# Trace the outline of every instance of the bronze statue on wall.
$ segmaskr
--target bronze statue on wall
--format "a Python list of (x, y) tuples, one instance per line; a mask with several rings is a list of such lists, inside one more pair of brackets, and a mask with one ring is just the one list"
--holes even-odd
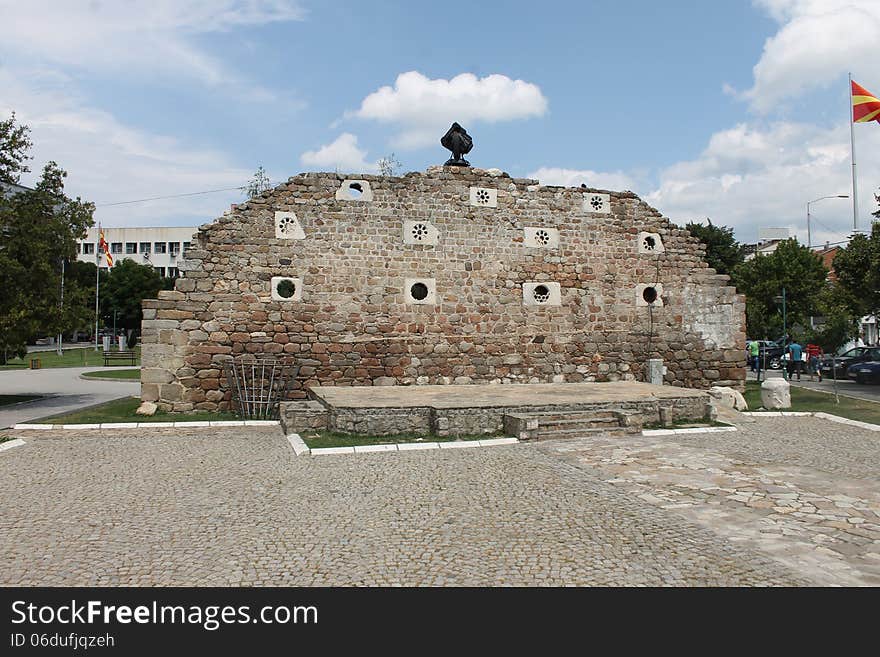
[(463, 155), (469, 153), (473, 146), (473, 140), (461, 126), (455, 121), (450, 128), (440, 141), (443, 146), (452, 152), (453, 157), (445, 162), (443, 166), (470, 166), (469, 162), (463, 158)]

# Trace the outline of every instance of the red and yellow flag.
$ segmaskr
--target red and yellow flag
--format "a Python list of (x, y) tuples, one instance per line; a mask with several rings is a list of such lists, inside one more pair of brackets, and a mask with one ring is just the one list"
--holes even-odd
[(873, 95), (868, 91), (853, 81), (851, 82), (852, 90), (853, 116), (853, 122), (869, 122), (875, 120), (880, 121), (880, 99)]
[(103, 229), (99, 228), (99, 251), (102, 251), (105, 255), (107, 261), (108, 267), (113, 267), (113, 260), (112, 256), (110, 252), (109, 246), (105, 240)]

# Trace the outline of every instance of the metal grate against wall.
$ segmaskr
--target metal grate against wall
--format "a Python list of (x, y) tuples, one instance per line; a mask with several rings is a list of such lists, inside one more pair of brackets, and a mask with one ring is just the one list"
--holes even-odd
[(293, 364), (293, 360), (271, 356), (257, 355), (244, 355), (225, 362), (224, 367), (227, 383), (232, 393), (233, 406), (240, 416), (246, 419), (277, 419), (279, 415), (279, 402), (285, 399), (292, 383), (298, 373), (299, 367)]

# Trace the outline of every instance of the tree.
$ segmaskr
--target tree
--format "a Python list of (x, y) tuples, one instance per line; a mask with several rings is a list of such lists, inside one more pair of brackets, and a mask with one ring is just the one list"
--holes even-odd
[(265, 191), (271, 188), (271, 184), (268, 175), (262, 166), (259, 167), (245, 189), (247, 198), (250, 199), (260, 195)]
[(816, 329), (807, 331), (803, 339), (821, 346), (826, 353), (835, 352), (856, 334), (858, 326), (857, 317), (853, 315), (844, 291), (837, 285), (827, 284), (817, 297), (817, 310), (823, 321)]
[(0, 121), (0, 182), (15, 184), (20, 183), (20, 174), (31, 171), (24, 163), (31, 158), (28, 153), (33, 144), (28, 137), (30, 130), (28, 126), (16, 124), (16, 119), (14, 111), (10, 118), (4, 121)]
[(693, 236), (698, 238), (706, 247), (706, 262), (720, 274), (731, 274), (737, 265), (744, 261), (744, 249), (734, 238), (732, 228), (712, 225), (711, 219), (707, 219), (708, 226), (693, 222), (688, 223), (685, 227)]
[(737, 266), (733, 273), (733, 280), (740, 292), (745, 294), (747, 299), (747, 330), (750, 337), (759, 338), (781, 335), (782, 331), (781, 305), (774, 300), (785, 288), (787, 324), (788, 328), (797, 325), (808, 326), (808, 317), (819, 314), (819, 296), (826, 284), (827, 270), (817, 255), (794, 239), (781, 241), (774, 252), (766, 255), (760, 255)]
[(377, 163), (380, 174), (384, 176), (395, 176), (402, 166), (402, 165), (396, 158), (393, 152), (391, 154), (379, 159)]
[[(65, 317), (69, 315), (71, 298), (66, 294), (63, 307), (60, 302), (60, 282), (62, 263), (76, 259), (76, 242), (85, 236), (87, 228), (93, 224), (94, 205), (77, 198), (72, 200), (64, 194), (64, 179), (67, 174), (54, 162), (48, 162), (34, 189), (11, 189), (0, 194), (0, 231), (3, 239), (0, 243), (0, 360), (12, 356), (24, 357), (28, 338), (40, 334), (55, 335), (65, 328)], [(16, 126), (14, 116), (0, 125), (0, 174), (5, 182), (16, 182), (27, 168), (24, 164), (31, 144), (26, 126)]]
[(124, 259), (114, 266), (101, 286), (100, 305), (102, 317), (111, 322), (115, 311), (116, 315), (116, 325), (126, 331), (127, 342), (129, 346), (134, 346), (139, 332), (143, 315), (141, 305), (142, 300), (146, 298), (156, 298), (159, 290), (167, 288), (167, 279), (163, 279), (152, 266), (138, 264), (134, 260)]
[(854, 235), (847, 246), (838, 251), (833, 261), (839, 288), (844, 291), (846, 300), (854, 315), (862, 316), (880, 311), (880, 223), (873, 223), (870, 236), (859, 234)]

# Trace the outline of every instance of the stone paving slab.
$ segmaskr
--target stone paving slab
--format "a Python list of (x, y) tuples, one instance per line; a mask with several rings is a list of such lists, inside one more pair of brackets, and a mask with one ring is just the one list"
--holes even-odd
[(725, 434), (683, 434), (660, 438), (649, 436), (579, 440), (549, 444), (544, 448), (566, 457), (630, 495), (695, 522), (722, 537), (768, 554), (821, 585), (880, 585), (880, 440), (875, 433), (817, 418), (776, 417), (741, 425), (738, 432)]
[(550, 448), (524, 444), (482, 449), (447, 449), (299, 458), (277, 427), (219, 427), (212, 431), (180, 429), (16, 432), (27, 444), (0, 454), (0, 585), (803, 585), (815, 582), (749, 545), (736, 542), (695, 521), (643, 499)]

